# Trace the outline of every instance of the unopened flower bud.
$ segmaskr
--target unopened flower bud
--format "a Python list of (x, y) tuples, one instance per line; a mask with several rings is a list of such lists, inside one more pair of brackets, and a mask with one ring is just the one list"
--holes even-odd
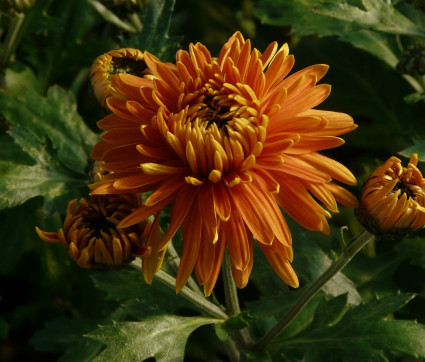
[(139, 50), (130, 48), (122, 48), (122, 49), (110, 51), (98, 57), (92, 65), (90, 77), (93, 90), (96, 98), (104, 109), (109, 109), (106, 103), (106, 99), (113, 94), (114, 88), (111, 82), (111, 77), (116, 74), (125, 73), (140, 77), (144, 77), (147, 66), (144, 60), (144, 53)]
[(425, 180), (417, 167), (418, 158), (418, 154), (413, 154), (407, 167), (403, 167), (400, 160), (396, 157), (392, 157), (374, 171), (363, 188), (362, 195), (361, 205), (356, 211), (356, 215), (361, 224), (369, 231), (378, 236), (382, 236), (386, 238), (394, 238), (403, 237), (421, 227), (425, 224)]
[(125, 228), (117, 228), (118, 223), (138, 207), (138, 200), (135, 194), (124, 194), (120, 195), (100, 195), (93, 196), (91, 201), (84, 198), (73, 200), (69, 202), (65, 221), (63, 227), (57, 232), (45, 232), (36, 227), (36, 232), (43, 241), (62, 244), (66, 247), (71, 258), (75, 260), (80, 267), (92, 269), (107, 269), (120, 266), (133, 260), (136, 255), (143, 256), (146, 250), (144, 246), (151, 234), (151, 224), (147, 221)]

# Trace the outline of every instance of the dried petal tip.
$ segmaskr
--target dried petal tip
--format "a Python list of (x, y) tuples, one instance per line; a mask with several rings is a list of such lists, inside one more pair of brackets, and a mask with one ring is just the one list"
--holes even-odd
[(362, 195), (362, 202), (359, 208), (355, 210), (356, 215), (360, 223), (369, 231), (376, 235), (391, 239), (403, 237), (421, 227), (425, 224), (425, 180), (417, 167), (418, 155), (413, 153), (407, 167), (403, 167), (400, 160), (396, 157), (392, 157), (374, 171), (363, 188)]
[(144, 53), (139, 50), (130, 48), (121, 48), (123, 49), (113, 50), (108, 52), (96, 58), (92, 66), (90, 75), (91, 83), (95, 97), (103, 108), (107, 110), (108, 108), (106, 101), (108, 97), (114, 94), (114, 88), (111, 79), (112, 76), (116, 74), (125, 73), (141, 77), (145, 76), (146, 65), (144, 58)]
[(69, 202), (64, 226), (57, 233), (51, 232), (45, 232), (36, 227), (36, 232), (43, 241), (63, 244), (67, 249), (71, 258), (75, 260), (80, 267), (91, 269), (107, 269), (120, 266), (129, 262), (144, 252), (144, 244), (151, 231), (151, 224), (146, 222), (137, 224), (123, 229), (118, 229), (117, 224), (138, 207), (138, 201), (136, 195), (122, 195), (94, 196), (91, 201), (81, 197), (78, 204), (76, 199)]

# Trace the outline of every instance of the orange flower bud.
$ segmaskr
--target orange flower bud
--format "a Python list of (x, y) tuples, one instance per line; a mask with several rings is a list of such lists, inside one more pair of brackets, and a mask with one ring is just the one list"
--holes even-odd
[(111, 82), (111, 77), (116, 74), (125, 73), (141, 77), (145, 76), (145, 71), (147, 67), (144, 58), (144, 53), (139, 50), (130, 48), (122, 48), (122, 49), (110, 51), (96, 58), (92, 66), (90, 75), (91, 83), (95, 97), (103, 108), (108, 109), (106, 102), (106, 99), (113, 94), (114, 88)]
[(135, 255), (143, 255), (145, 251), (144, 243), (150, 237), (152, 229), (150, 223), (146, 221), (126, 228), (117, 228), (118, 223), (138, 207), (138, 200), (136, 195), (131, 194), (94, 196), (91, 202), (82, 197), (77, 203), (77, 198), (69, 202), (64, 226), (57, 232), (45, 232), (36, 227), (36, 232), (43, 241), (63, 244), (67, 249), (71, 258), (75, 260), (80, 267), (92, 269), (105, 269), (120, 266), (133, 260)]
[(403, 167), (400, 160), (396, 157), (392, 157), (374, 171), (364, 186), (362, 194), (362, 202), (360, 206), (356, 211), (356, 216), (365, 228), (376, 235), (391, 238), (402, 237), (415, 230), (421, 227), (425, 224), (425, 180), (417, 167), (418, 158), (418, 154), (413, 154), (407, 167)]

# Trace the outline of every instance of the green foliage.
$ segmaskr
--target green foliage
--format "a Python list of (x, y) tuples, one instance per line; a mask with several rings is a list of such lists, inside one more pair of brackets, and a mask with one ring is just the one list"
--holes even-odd
[(9, 131), (9, 133), (26, 154), (31, 156), (35, 163), (34, 165), (29, 165), (17, 163), (13, 160), (4, 160), (0, 161), (0, 169), (3, 175), (0, 181), (0, 188), (1, 192), (0, 203), (0, 208), (13, 207), (21, 204), (31, 198), (42, 195), (45, 199), (44, 206), (45, 211), (50, 214), (59, 210), (63, 210), (69, 200), (76, 195), (80, 194), (80, 189), (87, 183), (86, 179), (60, 164), (57, 158), (52, 157), (53, 150), (45, 144), (30, 130), (20, 126), (18, 126)]
[(401, 155), (410, 158), (411, 154), (416, 153), (418, 154), (419, 161), (424, 162), (425, 160), (425, 140), (420, 140), (414, 139), (412, 145), (405, 149), (401, 151), (400, 152)]
[[(359, 186), (350, 188), (358, 196), (362, 181), (383, 161), (396, 154), (406, 157), (418, 152), (421, 170), (425, 159), (425, 131), (423, 126), (425, 110), (423, 78), (399, 73), (396, 68), (403, 50), (425, 39), (425, 14), (405, 1), (367, 0), (240, 0), (233, 2), (225, 0), (148, 0), (141, 11), (108, 9), (98, 0), (38, 0), (26, 13), (12, 46), (10, 59), (4, 59), (11, 18), (2, 15), (0, 27), (0, 283), (6, 285), (0, 292), (0, 360), (11, 354), (11, 360), (110, 361), (155, 359), (160, 360), (226, 360), (227, 338), (238, 339), (247, 329), (255, 341), (261, 338), (295, 304), (302, 293), (329, 267), (340, 250), (337, 238), (339, 226), (348, 225), (352, 237), (361, 230), (351, 211), (343, 208), (331, 221), (331, 237), (305, 230), (285, 216), (293, 237), (294, 257), (293, 266), (300, 280), (300, 289), (289, 289), (273, 271), (259, 248), (255, 245), (253, 271), (247, 287), (239, 292), (241, 313), (225, 321), (204, 317), (207, 313), (155, 279), (150, 286), (144, 282), (139, 265), (132, 264), (121, 269), (97, 273), (78, 268), (62, 246), (40, 242), (34, 230), (35, 225), (47, 231), (56, 231), (61, 227), (67, 202), (88, 193), (91, 148), (98, 140), (95, 124), (103, 116), (89, 90), (90, 65), (98, 55), (121, 46), (146, 50), (165, 61), (174, 61), (177, 49), (187, 49), (187, 43), (201, 41), (216, 57), (223, 42), (238, 29), (261, 51), (272, 41), (287, 42), (296, 60), (295, 71), (316, 63), (330, 64), (330, 70), (322, 82), (332, 84), (333, 91), (322, 108), (349, 113), (360, 127), (345, 137), (346, 145), (326, 153), (349, 167), (359, 180)], [(425, 358), (425, 333), (424, 320), (425, 241), (423, 230), (406, 240), (380, 241), (370, 247), (373, 252), (359, 254), (318, 293), (265, 351), (241, 351), (249, 358), (259, 361), (308, 361), (349, 360), (406, 361)], [(220, 277), (211, 300), (218, 305), (225, 303)], [(161, 223), (164, 230), (168, 227), (170, 208), (166, 208)], [(166, 257), (163, 270), (175, 272), (175, 265)], [(180, 233), (173, 240), (178, 250), (183, 247)], [(420, 294), (409, 303), (413, 292)]]
[(143, 20), (143, 28), (140, 34), (135, 37), (127, 39), (122, 39), (121, 43), (123, 47), (130, 47), (139, 49), (143, 51), (148, 51), (156, 56), (160, 59), (166, 61), (170, 61), (175, 58), (175, 54), (179, 47), (180, 36), (168, 36), (175, 0), (159, 0), (157, 1), (149, 1), (145, 10)]
[(18, 96), (10, 96), (5, 93), (0, 93), (0, 101), (1, 113), (12, 126), (21, 126), (26, 127), (32, 131), (40, 140), (45, 141), (47, 137), (51, 140), (53, 148), (56, 150), (58, 159), (64, 166), (81, 174), (86, 174), (85, 170), (88, 160), (90, 151), (97, 139), (96, 135), (88, 128), (77, 112), (75, 99), (71, 92), (65, 90), (58, 86), (54, 86), (48, 89), (47, 97), (42, 97), (30, 88), (23, 91), (22, 95)]
[(173, 291), (166, 288), (156, 280), (152, 285), (147, 285), (143, 278), (140, 267), (136, 268), (132, 266), (120, 270), (94, 274), (92, 278), (95, 286), (106, 293), (106, 298), (120, 302), (128, 301), (137, 299), (138, 303), (139, 314), (143, 313), (148, 315), (157, 313), (161, 311), (172, 313), (186, 306), (184, 299), (179, 296)]
[(399, 353), (417, 358), (425, 358), (425, 327), (415, 322), (384, 319), (390, 314), (401, 308), (413, 298), (413, 294), (401, 294), (375, 300), (351, 309), (344, 314), (346, 304), (343, 296), (324, 302), (318, 306), (313, 320), (307, 328), (298, 334), (289, 338), (283, 336), (275, 340), (272, 348), (286, 348), (305, 351), (304, 357), (306, 361), (321, 361), (331, 354), (334, 358), (346, 361), (357, 361), (361, 359), (386, 361), (388, 357), (388, 352)]
[(185, 343), (189, 335), (197, 328), (205, 324), (218, 323), (220, 320), (201, 317), (181, 317), (170, 315), (162, 315), (160, 316), (151, 317), (139, 322), (118, 322), (111, 326), (101, 326), (95, 331), (88, 334), (87, 336), (102, 343), (106, 344), (105, 350), (93, 360), (98, 361), (109, 361), (136, 360), (141, 361), (151, 357), (155, 357), (156, 361), (166, 361), (183, 360), (184, 354)]
[(425, 240), (422, 238), (414, 238), (408, 239), (400, 243), (396, 246), (396, 250), (402, 255), (406, 257), (413, 263), (420, 266), (425, 269)]
[[(309, 232), (302, 228), (294, 222), (290, 222), (291, 230), (296, 241), (293, 246), (294, 252), (298, 255), (293, 264), (298, 276), (310, 283), (314, 281), (331, 265), (332, 261), (329, 257), (317, 244), (318, 236), (314, 233)], [(361, 302), (361, 297), (357, 291), (354, 283), (341, 273), (337, 273), (322, 289), (325, 293), (333, 296), (348, 293), (348, 300), (350, 304), (356, 305)]]
[(65, 353), (61, 356), (60, 361), (87, 361), (91, 360), (99, 353), (102, 348), (101, 343), (82, 337), (82, 335), (96, 329), (96, 323), (85, 318), (79, 317), (72, 319), (60, 317), (55, 320), (46, 323), (45, 328), (33, 335), (30, 342), (40, 350), (58, 353)]

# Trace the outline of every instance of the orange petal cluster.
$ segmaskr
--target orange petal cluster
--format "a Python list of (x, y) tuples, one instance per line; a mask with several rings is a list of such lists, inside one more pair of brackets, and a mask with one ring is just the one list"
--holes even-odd
[(120, 266), (133, 260), (135, 255), (142, 255), (149, 251), (144, 245), (146, 240), (151, 240), (156, 237), (160, 241), (158, 224), (152, 229), (150, 222), (139, 223), (126, 228), (117, 228), (117, 224), (127, 216), (139, 206), (138, 197), (134, 194), (128, 195), (116, 195), (94, 196), (90, 202), (84, 198), (72, 200), (68, 205), (66, 218), (63, 227), (57, 232), (45, 232), (36, 227), (36, 231), (40, 238), (46, 242), (59, 243), (66, 247), (71, 258), (75, 260), (80, 267), (91, 269), (107, 269)]
[(418, 158), (418, 154), (413, 154), (411, 157), (407, 167), (402, 167), (401, 160), (393, 156), (374, 171), (364, 186), (362, 194), (362, 201), (360, 207), (356, 210), (356, 214), (360, 222), (371, 232), (377, 235), (387, 238), (402, 237), (413, 231), (421, 227), (425, 224), (425, 180), (417, 166)]
[(112, 113), (99, 122), (98, 126), (105, 132), (91, 154), (94, 159), (103, 162), (104, 169), (111, 172), (93, 186), (93, 194), (107, 194), (152, 192), (144, 205), (120, 222), (119, 227), (128, 227), (152, 215), (158, 216), (167, 205), (171, 205), (171, 222), (161, 241), (148, 243), (152, 251), (143, 258), (143, 272), (147, 282), (151, 282), (163, 259), (167, 244), (180, 227), (184, 242), (177, 278), (177, 290), (182, 289), (193, 269), (207, 296), (211, 293), (216, 282), (226, 247), (229, 251), (234, 280), (239, 288), (246, 286), (253, 264), (253, 237), (276, 272), (289, 286), (298, 287), (298, 279), (290, 263), (293, 257), (291, 235), (280, 208), (307, 229), (329, 233), (327, 219), (331, 216), (328, 210), (337, 212), (337, 202), (352, 207), (358, 206), (356, 198), (333, 180), (352, 185), (356, 183), (355, 176), (341, 164), (316, 152), (342, 145), (344, 141), (338, 136), (357, 128), (351, 117), (342, 113), (313, 109), (329, 96), (330, 86), (317, 83), (329, 69), (326, 65), (315, 65), (289, 75), (295, 61), (286, 44), (279, 48), (276, 42), (270, 44), (262, 54), (237, 32), (223, 46), (218, 57), (213, 57), (205, 46), (199, 43), (177, 53), (175, 64), (161, 62), (154, 55), (144, 52), (144, 59), (150, 76), (142, 78), (126, 74), (119, 74), (111, 78), (116, 93), (106, 100)]

